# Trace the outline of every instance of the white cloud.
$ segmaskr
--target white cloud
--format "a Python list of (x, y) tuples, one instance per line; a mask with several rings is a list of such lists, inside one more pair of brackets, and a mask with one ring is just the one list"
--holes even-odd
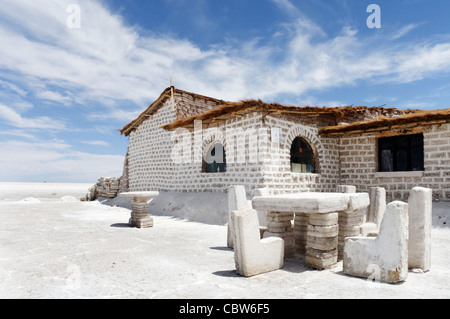
[(25, 96), (27, 92), (20, 88), (16, 85), (10, 82), (6, 81), (4, 81), (0, 79), (0, 86), (2, 89), (3, 90), (5, 89), (13, 91), (19, 95), (21, 96)]
[(404, 36), (410, 32), (415, 29), (419, 26), (419, 24), (415, 24), (411, 23), (411, 24), (406, 25), (401, 28), (396, 32), (395, 32), (392, 37), (395, 41), (396, 40)]
[(71, 146), (61, 141), (55, 140), (34, 142), (12, 141), (0, 142), (0, 148), (3, 154), (9, 155), (0, 157), (0, 181), (50, 181), (60, 182), (64, 181), (77, 182), (91, 182), (95, 183), (98, 178), (102, 176), (112, 176), (121, 177), (122, 171), (124, 156), (112, 155), (100, 155), (81, 152), (73, 150)]
[(82, 143), (95, 146), (105, 146), (105, 147), (109, 146), (109, 143), (105, 141), (98, 140), (95, 140), (91, 141), (82, 141)]
[[(405, 83), (450, 73), (450, 42), (444, 38), (425, 39), (406, 42), (406, 35), (416, 28), (417, 24), (410, 24), (393, 33), (364, 38), (355, 28), (344, 26), (338, 35), (331, 37), (318, 24), (307, 17), (288, 0), (272, 0), (276, 5), (290, 15), (289, 22), (278, 25), (271, 36), (263, 41), (259, 38), (251, 39), (244, 44), (231, 40), (204, 48), (190, 41), (168, 34), (157, 34), (127, 24), (120, 16), (109, 11), (102, 1), (78, 0), (81, 10), (81, 29), (71, 29), (66, 26), (67, 7), (74, 0), (1, 0), (0, 8), (0, 119), (14, 128), (8, 132), (1, 132), (2, 136), (18, 136), (32, 140), (34, 130), (53, 132), (67, 130), (67, 123), (48, 114), (42, 115), (41, 110), (34, 110), (34, 117), (26, 113), (33, 108), (30, 97), (70, 105), (85, 105), (84, 113), (87, 119), (95, 121), (94, 129), (105, 132), (106, 120), (121, 120), (124, 125), (134, 118), (154, 100), (169, 83), (170, 75), (179, 88), (231, 101), (246, 98), (276, 99), (279, 95), (287, 95), (307, 104), (323, 102), (332, 105), (341, 105), (331, 98), (325, 100), (312, 96), (314, 91), (356, 84), (360, 81), (383, 83)], [(35, 136), (32, 143), (13, 141), (0, 142), (1, 153), (11, 155), (0, 159), (0, 178), (9, 178), (8, 174), (50, 176), (79, 176), (78, 181), (91, 180), (103, 175), (116, 175), (121, 173), (123, 156), (95, 155), (76, 151), (62, 141), (39, 141)], [(106, 147), (108, 142), (97, 140), (84, 143)]]
[(11, 108), (7, 106), (0, 104), (0, 119), (5, 120), (8, 124), (17, 128), (26, 129), (31, 129), (54, 130), (63, 130), (66, 128), (64, 123), (60, 121), (54, 120), (46, 116), (42, 116), (33, 118), (26, 118), (21, 115)]
[(439, 43), (434, 45), (430, 45), (426, 44), (410, 48), (411, 51), (407, 52), (397, 58), (398, 63), (396, 68), (397, 74), (395, 80), (402, 83), (416, 81), (435, 74), (445, 73), (450, 72), (450, 43)]
[(67, 104), (72, 100), (71, 98), (67, 96), (63, 96), (63, 95), (57, 92), (46, 90), (35, 93), (37, 98), (44, 100), (51, 101)]
[(297, 7), (296, 7), (288, 0), (272, 0), (278, 7), (287, 13), (294, 16), (299, 16), (300, 14), (300, 12)]
[(9, 130), (5, 131), (0, 131), (0, 135), (7, 136), (13, 136), (20, 137), (24, 138), (28, 140), (32, 140), (36, 138), (36, 136), (32, 134), (26, 132), (22, 130)]
[[(81, 105), (86, 101), (97, 101), (103, 109), (92, 111), (103, 118), (114, 115), (118, 106), (123, 105), (124, 100), (131, 101), (135, 106), (125, 111), (131, 114), (143, 109), (168, 85), (170, 76), (174, 77), (175, 85), (181, 88), (229, 100), (251, 97), (269, 98), (280, 94), (287, 93), (299, 96), (311, 90), (332, 88), (355, 83), (359, 80), (375, 80), (383, 82), (398, 82), (418, 80), (431, 74), (449, 71), (448, 43), (427, 44), (421, 51), (415, 47), (424, 43), (394, 45), (379, 38), (370, 39), (359, 37), (356, 30), (344, 27), (340, 35), (330, 39), (319, 25), (306, 17), (288, 0), (272, 0), (276, 5), (293, 16), (293, 22), (281, 25), (288, 31), (287, 42), (280, 48), (280, 42), (261, 44), (256, 41), (239, 45), (219, 44), (202, 51), (195, 43), (164, 34), (139, 33), (140, 29), (127, 25), (120, 16), (113, 14), (98, 1), (80, 1), (82, 23), (80, 29), (69, 29), (66, 25), (67, 14), (65, 10), (72, 1), (26, 1), (2, 0), (0, 10), (9, 23), (0, 25), (0, 67), (19, 72), (38, 84), (23, 83), (36, 91), (37, 96), (44, 99), (67, 103), (72, 95)], [(399, 30), (393, 37), (398, 40), (417, 26), (412, 23)], [(60, 87), (64, 94), (49, 87)]]

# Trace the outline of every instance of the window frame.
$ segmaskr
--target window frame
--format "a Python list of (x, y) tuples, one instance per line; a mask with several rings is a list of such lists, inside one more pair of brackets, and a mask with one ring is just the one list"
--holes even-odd
[[(378, 148), (378, 173), (409, 172), (422, 172), (425, 170), (424, 163), (425, 156), (424, 151), (424, 136), (422, 132), (418, 134), (398, 135), (378, 138), (377, 142)], [(401, 162), (400, 156), (405, 156), (405, 160)], [(414, 161), (416, 161), (416, 165), (414, 165)], [(391, 168), (387, 166), (393, 166)]]
[[(226, 173), (227, 171), (226, 151), (223, 143), (219, 141), (215, 141), (207, 145), (206, 151), (203, 156), (202, 161), (202, 173), (209, 174), (215, 174)], [(213, 150), (214, 148), (214, 153), (217, 145), (221, 145), (223, 149), (223, 163), (216, 163), (216, 160), (212, 163), (208, 163), (207, 164), (206, 159)], [(224, 170), (216, 171), (208, 171), (208, 166), (211, 165), (220, 165), (218, 166), (224, 168)], [(215, 153), (214, 155), (210, 154), (215, 157)]]
[[(308, 140), (301, 136), (297, 136), (292, 142), (291, 144), (290, 151), (290, 166), (291, 173), (312, 174), (318, 173), (317, 172), (317, 167), (315, 150), (313, 146)], [(296, 158), (300, 158), (302, 157), (297, 155), (297, 156), (293, 154), (294, 146), (294, 142), (295, 144), (297, 140), (300, 140), (300, 142), (304, 143), (307, 149), (310, 154), (310, 158), (306, 159), (306, 163), (298, 163), (293, 161), (296, 156)], [(305, 171), (297, 172), (296, 173), (293, 169), (293, 164), (307, 165)], [(312, 171), (308, 171), (308, 165), (312, 165)]]

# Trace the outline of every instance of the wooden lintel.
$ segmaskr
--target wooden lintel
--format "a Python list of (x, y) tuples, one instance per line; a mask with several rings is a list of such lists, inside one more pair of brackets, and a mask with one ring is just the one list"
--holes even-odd
[(394, 125), (390, 127), (394, 129), (400, 128), (404, 128), (417, 127), (418, 125), (422, 125), (422, 123), (412, 123), (405, 125), (400, 124), (398, 125)]
[(445, 124), (449, 122), (448, 120), (438, 120), (440, 121), (427, 122), (419, 123), (422, 125), (434, 125)]
[(395, 130), (378, 132), (378, 133), (374, 135), (379, 138), (384, 137), (398, 136), (400, 134), (407, 135), (418, 134), (423, 133), (429, 130), (429, 129), (422, 127), (418, 127), (416, 128), (412, 128), (399, 131), (400, 130)]

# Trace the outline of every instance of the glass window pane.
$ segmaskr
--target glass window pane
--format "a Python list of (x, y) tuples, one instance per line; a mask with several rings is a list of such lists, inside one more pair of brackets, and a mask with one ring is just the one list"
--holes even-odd
[(313, 151), (311, 147), (303, 138), (297, 137), (293, 142), (291, 148), (291, 172), (310, 173), (315, 173), (314, 155)]
[(415, 147), (411, 148), (411, 170), (414, 171), (423, 171), (424, 169), (424, 152), (423, 147)]
[(220, 143), (216, 143), (210, 147), (204, 159), (204, 172), (211, 173), (226, 172), (226, 156), (224, 146)]
[(394, 143), (396, 148), (408, 148), (409, 146), (409, 140), (410, 140), (408, 136), (401, 136), (399, 137), (395, 137), (394, 140), (395, 140)]
[(382, 138), (380, 139), (379, 140), (379, 147), (381, 150), (386, 149), (390, 149), (392, 146), (392, 139), (388, 138)]
[(212, 173), (216, 172), (217, 168), (216, 170), (216, 164), (215, 162), (211, 164), (207, 164), (206, 167), (206, 173)]
[(396, 170), (399, 171), (408, 171), (408, 154), (407, 150), (403, 149), (401, 149), (396, 151)]
[(417, 134), (413, 135), (396, 136), (392, 137), (382, 138), (378, 139), (379, 155), (379, 161), (380, 171), (411, 171), (424, 170), (424, 139), (423, 134)]
[(420, 135), (412, 135), (411, 138), (411, 146), (423, 146), (424, 144), (424, 139), (422, 134), (418, 134)]
[(380, 171), (385, 172), (392, 172), (393, 170), (393, 158), (392, 154), (390, 150), (382, 150), (381, 152)]

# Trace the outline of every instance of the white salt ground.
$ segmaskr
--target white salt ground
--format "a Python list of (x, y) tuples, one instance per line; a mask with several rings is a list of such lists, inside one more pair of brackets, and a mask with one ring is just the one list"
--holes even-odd
[(346, 276), (342, 272), (342, 261), (331, 270), (321, 271), (312, 270), (304, 266), (300, 260), (288, 260), (283, 269), (250, 278), (244, 278), (236, 275), (233, 251), (226, 248), (227, 230), (226, 196), (222, 194), (200, 194), (197, 198), (191, 194), (164, 193), (149, 205), (154, 217), (156, 227), (149, 229), (130, 228), (127, 224), (130, 214), (129, 203), (121, 199), (86, 202), (73, 201), (84, 195), (91, 184), (36, 184), (0, 183), (0, 298), (165, 298), (226, 299), (233, 298), (246, 299), (357, 298), (450, 298), (450, 202), (434, 203), (433, 218), (432, 270), (424, 274), (419, 271), (410, 271), (405, 283), (394, 285), (373, 283), (363, 279)]

